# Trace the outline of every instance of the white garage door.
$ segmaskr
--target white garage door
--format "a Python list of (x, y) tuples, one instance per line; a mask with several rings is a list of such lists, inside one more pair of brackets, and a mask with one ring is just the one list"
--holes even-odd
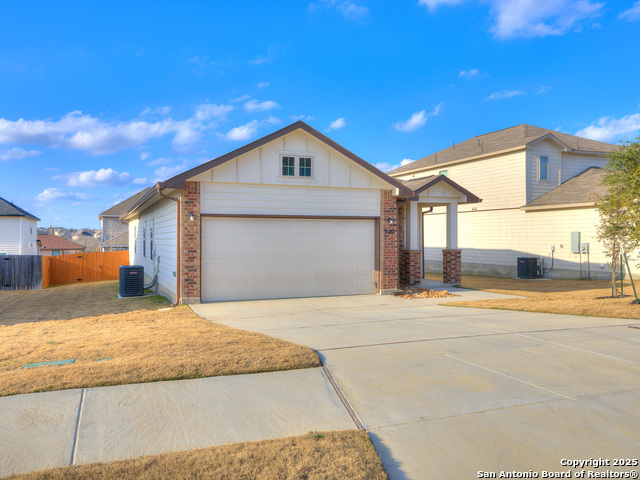
[(361, 294), (376, 293), (374, 276), (375, 241), (374, 220), (223, 218), (212, 218), (202, 219), (202, 250), (201, 301), (283, 298)]

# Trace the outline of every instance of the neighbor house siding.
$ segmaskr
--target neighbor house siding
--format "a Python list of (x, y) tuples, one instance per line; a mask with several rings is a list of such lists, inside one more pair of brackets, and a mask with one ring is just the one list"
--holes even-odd
[[(590, 268), (593, 277), (607, 276), (606, 259), (601, 244), (597, 241), (596, 228), (599, 220), (597, 210), (593, 207), (568, 209), (533, 211), (514, 210), (475, 212), (462, 212), (459, 217), (459, 245), (462, 250), (463, 273), (506, 275), (516, 275), (516, 257), (525, 256), (543, 257), (545, 270), (551, 267), (551, 245), (555, 246), (554, 261), (554, 269), (547, 275), (551, 277), (557, 276), (574, 277), (579, 275), (580, 268), (579, 255), (571, 253), (571, 231), (581, 231), (581, 242), (590, 244)], [(441, 268), (442, 251), (445, 247), (445, 214), (426, 214), (424, 226), (425, 250), (425, 263), (427, 271), (436, 271)], [(587, 258), (583, 254), (582, 261), (586, 262)], [(586, 263), (582, 267), (586, 273)]]
[(459, 211), (478, 210), (487, 210), (503, 208), (520, 208), (525, 202), (524, 182), (525, 178), (525, 151), (517, 152), (494, 157), (451, 165), (435, 166), (427, 170), (411, 175), (398, 176), (399, 179), (408, 180), (412, 178), (420, 178), (432, 175), (436, 175), (443, 170), (447, 170), (449, 178), (482, 199), (482, 203), (470, 205), (459, 205)]
[[(137, 239), (135, 249), (130, 248), (131, 265), (143, 265), (147, 281), (154, 276), (154, 268), (159, 260), (159, 291), (175, 299), (176, 289), (176, 278), (174, 274), (176, 270), (176, 203), (169, 200), (162, 200), (141, 213), (138, 217), (130, 222), (130, 245), (133, 245), (134, 236), (137, 235)], [(155, 256), (153, 262), (150, 257), (150, 249), (149, 222), (152, 218), (154, 223), (154, 239)], [(143, 237), (142, 229), (145, 222), (147, 227), (146, 244), (146, 255), (143, 256)]]
[(23, 217), (0, 217), (0, 252), (6, 253), (10, 255), (39, 255), (37, 243), (37, 223), (33, 220)]
[(119, 217), (102, 217), (102, 237), (101, 241), (103, 242), (111, 238), (127, 231), (127, 226), (121, 223)]
[(344, 216), (380, 216), (380, 190), (360, 189), (316, 188), (293, 186), (251, 185), (225, 184), (201, 182), (201, 214), (269, 215)]
[(591, 167), (604, 167), (607, 161), (606, 158), (602, 157), (582, 155), (566, 154), (563, 153), (562, 158), (562, 166), (561, 181), (563, 183), (581, 173)]
[[(543, 141), (533, 145), (527, 152), (527, 180), (526, 189), (527, 195), (525, 204), (536, 199), (560, 185), (561, 181), (560, 173), (561, 163), (561, 153), (559, 147), (554, 143), (550, 141)], [(548, 159), (548, 172), (547, 180), (538, 180), (538, 161), (541, 156), (546, 156)]]

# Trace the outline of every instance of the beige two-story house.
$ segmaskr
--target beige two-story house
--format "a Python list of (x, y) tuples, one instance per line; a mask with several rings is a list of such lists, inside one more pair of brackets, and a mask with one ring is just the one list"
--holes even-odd
[[(438, 174), (445, 175), (483, 199), (479, 204), (460, 205), (458, 215), (458, 240), (462, 253), (462, 273), (508, 276), (516, 276), (518, 257), (541, 257), (545, 276), (554, 278), (603, 277), (608, 275), (607, 259), (595, 234), (599, 218), (594, 203), (594, 194), (603, 192), (600, 182), (607, 153), (615, 149), (615, 145), (583, 138), (525, 124), (474, 137), (389, 172), (392, 177), (404, 181), (416, 180)], [(426, 272), (442, 269), (442, 250), (446, 246), (445, 208), (437, 207), (423, 212), (423, 264)]]

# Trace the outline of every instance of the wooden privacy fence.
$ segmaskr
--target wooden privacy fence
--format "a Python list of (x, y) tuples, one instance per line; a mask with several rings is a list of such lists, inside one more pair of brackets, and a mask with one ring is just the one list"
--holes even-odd
[(2, 255), (0, 258), (0, 290), (12, 290), (35, 289), (41, 288), (42, 283), (41, 281), (42, 277), (41, 258), (39, 255)]
[(111, 251), (109, 252), (96, 252), (81, 254), (74, 254), (54, 256), (42, 256), (42, 288), (55, 285), (90, 282), (119, 279), (119, 266), (124, 265), (129, 265), (129, 251)]

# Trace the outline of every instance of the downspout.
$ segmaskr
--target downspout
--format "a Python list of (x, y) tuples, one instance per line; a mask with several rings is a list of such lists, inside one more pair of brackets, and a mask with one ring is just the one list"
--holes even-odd
[(170, 306), (173, 307), (178, 306), (180, 301), (181, 285), (180, 244), (180, 231), (181, 227), (180, 208), (180, 199), (172, 196), (168, 196), (162, 193), (162, 188), (160, 182), (156, 184), (157, 193), (162, 197), (176, 202), (176, 301)]

